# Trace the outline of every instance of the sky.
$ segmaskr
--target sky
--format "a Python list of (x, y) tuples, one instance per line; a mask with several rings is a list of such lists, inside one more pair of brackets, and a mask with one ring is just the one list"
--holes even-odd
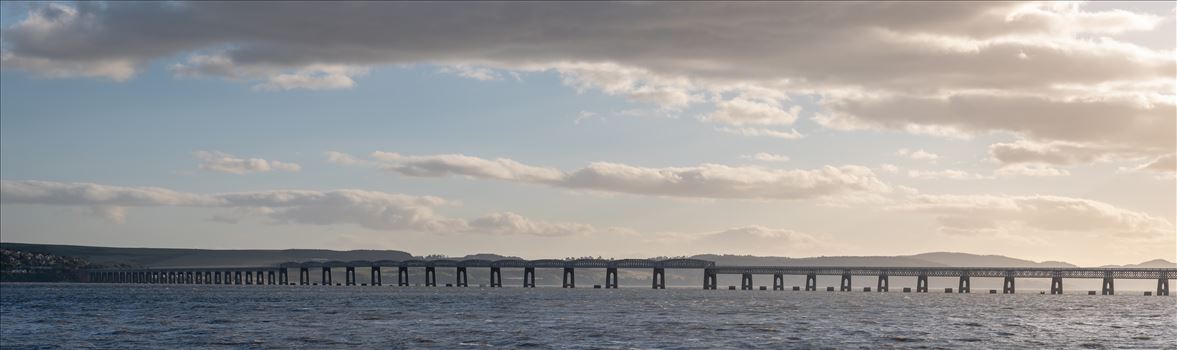
[(248, 3), (178, 2), (0, 3), (0, 231), (3, 241), (131, 247), (397, 249), (420, 255), (494, 253), (530, 258), (675, 256), (708, 253), (778, 256), (899, 255), (938, 251), (995, 254), (1092, 266), (1177, 258), (1177, 10), (1172, 2), (1046, 3), (997, 2), (605, 3)]

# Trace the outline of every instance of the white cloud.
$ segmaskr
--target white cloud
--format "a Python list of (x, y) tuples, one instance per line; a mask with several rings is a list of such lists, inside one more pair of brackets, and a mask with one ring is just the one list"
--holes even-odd
[(202, 170), (239, 175), (256, 172), (282, 171), (289, 172), (298, 172), (302, 169), (299, 164), (255, 158), (244, 159), (225, 153), (213, 151), (197, 151), (192, 154), (201, 161), (199, 166)]
[(782, 108), (778, 102), (770, 100), (755, 100), (744, 97), (739, 97), (732, 99), (715, 103), (715, 111), (702, 117), (705, 121), (738, 125), (792, 125), (797, 119), (803, 107), (794, 105), (787, 110)]
[(900, 168), (897, 166), (893, 164), (883, 164), (878, 167), (878, 168), (881, 172), (893, 174), (896, 174), (900, 172)]
[(718, 128), (716, 130), (731, 134), (759, 137), (759, 136), (777, 138), (792, 140), (801, 139), (805, 137), (805, 136), (794, 129), (790, 129), (790, 131), (782, 131), (764, 128), (741, 127), (739, 128), (724, 127)]
[(792, 199), (815, 198), (855, 193), (888, 192), (891, 188), (879, 180), (870, 169), (858, 166), (825, 167), (809, 170), (778, 170), (747, 166), (739, 167), (711, 164), (686, 167), (648, 168), (614, 163), (596, 162), (575, 171), (565, 172), (558, 169), (526, 165), (510, 159), (500, 158), (491, 160), (456, 154), (409, 156), (386, 152), (373, 152), (373, 158), (385, 163), (384, 170), (407, 176), (426, 177), (460, 176), (545, 185), (564, 188), (640, 195), (703, 198)]
[(329, 163), (351, 166), (371, 165), (373, 162), (363, 159), (361, 159), (346, 153), (334, 151), (327, 151), (325, 154)]
[(1070, 172), (1065, 169), (1061, 169), (1042, 164), (1017, 164), (1013, 165), (1005, 166), (995, 171), (995, 174), (999, 176), (1020, 176), (1043, 177), (1069, 176)]
[(569, 222), (549, 222), (527, 218), (514, 213), (495, 213), (469, 220), (446, 217), (435, 212), (435, 208), (450, 203), (442, 198), (347, 189), (326, 191), (287, 190), (209, 194), (184, 193), (162, 188), (113, 186), (88, 183), (66, 183), (43, 181), (20, 181), (0, 180), (0, 203), (88, 207), (96, 214), (118, 223), (125, 221), (127, 207), (195, 207), (232, 209), (233, 216), (217, 215), (212, 220), (228, 223), (235, 223), (248, 216), (263, 216), (276, 222), (315, 225), (351, 224), (375, 230), (432, 232), (437, 233), (459, 233), (463, 232), (547, 236), (582, 235), (597, 232), (591, 225)]
[(751, 155), (744, 155), (740, 158), (755, 160), (765, 162), (785, 162), (791, 160), (787, 155), (775, 154), (763, 152), (761, 152)]
[(493, 70), (485, 67), (474, 66), (462, 64), (454, 65), (442, 67), (440, 71), (444, 73), (454, 74), (463, 77), (483, 81), (488, 81), (501, 80), (502, 78), (500, 74)]
[(936, 195), (921, 195), (893, 208), (900, 210), (919, 212), (935, 215), (942, 231), (950, 233), (989, 233), (1001, 231), (1017, 235), (1031, 235), (1039, 232), (1056, 233), (1079, 233), (1105, 237), (1156, 238), (1171, 238), (1175, 232), (1173, 224), (1161, 217), (1116, 207), (1106, 203), (1093, 200), (1056, 196)]
[(909, 170), (907, 173), (908, 177), (919, 179), (941, 179), (964, 180), (989, 179), (989, 177), (977, 174), (973, 174), (965, 171), (950, 169), (945, 169), (943, 170), (926, 171), (924, 170)]
[(915, 151), (905, 148), (901, 148), (894, 154), (901, 156), (913, 159), (920, 160), (935, 160), (939, 158), (938, 154), (931, 153), (921, 149)]
[(511, 212), (502, 213), (494, 213), (470, 220), (471, 230), (502, 234), (519, 234), (539, 236), (557, 236), (584, 235), (597, 231), (592, 225), (568, 222), (558, 222), (554, 223), (532, 220)]

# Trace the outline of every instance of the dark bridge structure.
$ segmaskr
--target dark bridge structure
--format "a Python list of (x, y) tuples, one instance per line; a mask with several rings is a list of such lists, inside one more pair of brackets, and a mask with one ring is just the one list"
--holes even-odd
[[(204, 267), (96, 269), (87, 270), (90, 282), (107, 283), (268, 285), (358, 285), (356, 269), (369, 269), (369, 282), (363, 285), (383, 286), (382, 273), (384, 268), (397, 268), (397, 286), (410, 286), (409, 269), (424, 269), (424, 286), (437, 287), (437, 268), (454, 269), (455, 281), (450, 286), (469, 287), (468, 268), (489, 269), (489, 287), (502, 287), (502, 269), (523, 269), (522, 288), (535, 288), (535, 269), (562, 269), (562, 288), (576, 288), (576, 269), (605, 269), (605, 289), (618, 289), (618, 269), (652, 269), (651, 288), (666, 289), (665, 269), (687, 269), (702, 270), (704, 290), (718, 290), (718, 274), (741, 275), (740, 290), (752, 290), (754, 275), (772, 275), (773, 281), (772, 290), (784, 290), (784, 276), (806, 276), (805, 291), (817, 291), (817, 276), (841, 276), (839, 291), (851, 291), (854, 276), (876, 278), (876, 292), (890, 291), (889, 277), (917, 277), (915, 293), (927, 293), (929, 278), (957, 278), (958, 284), (957, 293), (971, 293), (971, 278), (1004, 278), (1002, 294), (1015, 294), (1017, 278), (1051, 278), (1050, 294), (1063, 294), (1063, 279), (1102, 279), (1102, 295), (1115, 294), (1114, 282), (1118, 279), (1152, 279), (1157, 281), (1156, 296), (1169, 296), (1169, 279), (1177, 279), (1177, 268), (999, 268), (977, 267), (857, 267), (835, 266), (716, 266), (714, 262), (696, 259), (622, 259), (618, 260), (590, 259), (563, 260), (553, 259), (529, 260), (439, 260), (320, 261), (293, 262), (261, 267)], [(345, 278), (341, 284), (332, 281), (333, 269), (343, 269)], [(298, 272), (297, 284), (288, 277), (291, 271)], [(312, 272), (319, 272), (318, 282), (312, 281)]]

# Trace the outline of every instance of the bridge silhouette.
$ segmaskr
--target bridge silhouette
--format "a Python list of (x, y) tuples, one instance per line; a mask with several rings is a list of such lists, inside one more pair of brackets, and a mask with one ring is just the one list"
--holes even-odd
[[(440, 260), (319, 261), (292, 262), (260, 267), (191, 267), (92, 269), (87, 271), (88, 281), (99, 283), (264, 285), (357, 285), (356, 268), (370, 269), (368, 286), (382, 286), (382, 268), (397, 268), (397, 286), (410, 286), (409, 269), (425, 269), (424, 286), (437, 287), (437, 268), (454, 268), (455, 280), (452, 286), (469, 287), (468, 268), (489, 268), (489, 287), (502, 287), (502, 269), (524, 269), (522, 288), (535, 288), (535, 269), (562, 269), (562, 288), (576, 288), (576, 269), (606, 269), (604, 289), (618, 289), (618, 269), (652, 269), (652, 289), (666, 289), (665, 269), (686, 269), (701, 270), (703, 274), (703, 289), (711, 290), (718, 289), (718, 274), (741, 275), (740, 290), (752, 290), (754, 275), (773, 275), (772, 290), (784, 290), (784, 276), (806, 276), (805, 291), (817, 291), (817, 276), (841, 276), (839, 291), (852, 291), (853, 276), (876, 277), (876, 292), (890, 291), (889, 277), (917, 277), (915, 293), (928, 293), (928, 278), (958, 278), (957, 293), (971, 293), (971, 278), (1003, 278), (1002, 294), (1015, 294), (1017, 278), (1051, 278), (1050, 294), (1063, 294), (1063, 278), (1102, 279), (1102, 295), (1115, 295), (1115, 279), (1156, 279), (1156, 296), (1169, 296), (1169, 279), (1177, 279), (1177, 268), (1016, 268), (994, 267), (883, 267), (813, 266), (716, 266), (714, 262), (696, 259), (625, 259), (615, 260), (593, 259), (562, 260), (552, 259), (530, 260), (513, 259), (503, 260)], [(332, 271), (338, 268), (344, 269), (346, 279), (341, 283), (332, 283)], [(296, 269), (299, 275), (297, 284), (289, 280), (289, 272)], [(319, 282), (312, 282), (311, 270), (320, 271)]]

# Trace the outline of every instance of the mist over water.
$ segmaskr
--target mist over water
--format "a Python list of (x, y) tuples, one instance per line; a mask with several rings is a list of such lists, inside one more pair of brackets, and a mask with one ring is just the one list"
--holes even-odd
[(844, 292), (743, 291), (684, 289), (653, 290), (638, 288), (616, 290), (539, 288), (310, 287), (266, 286), (44, 284), (0, 284), (0, 348), (111, 348), (134, 349), (191, 347), (232, 349), (305, 348), (553, 348), (840, 348), (869, 347), (924, 348), (1177, 348), (1177, 297), (1057, 295), (925, 294)]

